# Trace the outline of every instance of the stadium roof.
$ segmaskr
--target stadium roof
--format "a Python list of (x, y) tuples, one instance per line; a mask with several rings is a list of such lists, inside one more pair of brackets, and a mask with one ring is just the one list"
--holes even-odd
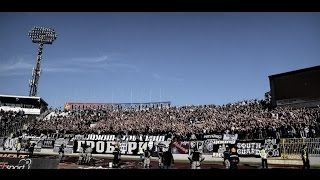
[(269, 79), (277, 78), (278, 77), (290, 75), (299, 73), (308, 72), (306, 71), (320, 70), (320, 66), (313, 66), (315, 67), (311, 67), (297, 70), (287, 72), (278, 74), (272, 75), (269, 76)]
[(163, 101), (159, 102), (149, 102), (133, 103), (101, 103), (85, 102), (65, 102), (65, 104), (111, 104), (109, 105), (113, 104), (115, 105), (122, 104), (152, 104), (167, 103), (171, 103), (171, 101)]
[(1, 95), (0, 93), (0, 97), (16, 98), (33, 99), (36, 99), (41, 100), (39, 101), (47, 106), (48, 105), (47, 102), (46, 102), (40, 97), (27, 96), (23, 96), (11, 95)]
[(111, 103), (100, 103), (86, 102), (65, 102), (65, 104), (113, 104)]

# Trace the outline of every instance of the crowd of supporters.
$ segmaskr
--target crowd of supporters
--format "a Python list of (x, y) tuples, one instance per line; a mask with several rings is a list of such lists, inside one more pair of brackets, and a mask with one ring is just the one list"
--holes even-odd
[(63, 113), (55, 113), (58, 115), (52, 115), (48, 118), (38, 119), (29, 125), (28, 130), (28, 134), (38, 135), (42, 133), (46, 134), (50, 133), (99, 134), (141, 134), (166, 135), (170, 134), (183, 139), (189, 139), (194, 133), (198, 138), (205, 134), (238, 134), (238, 139), (263, 139), (268, 137), (279, 138), (314, 138), (320, 136), (320, 108), (307, 108), (293, 109), (289, 107), (278, 107), (274, 109), (267, 108), (264, 101), (252, 100), (218, 106), (214, 105), (194, 106), (144, 109), (91, 109), (79, 111), (71, 111)]
[(0, 113), (0, 137), (4, 137), (9, 135), (11, 133), (15, 133), (19, 134), (22, 132), (21, 130), (24, 124), (28, 121), (28, 117), (26, 115), (25, 116), (23, 111), (18, 112), (10, 111), (3, 111), (1, 108)]

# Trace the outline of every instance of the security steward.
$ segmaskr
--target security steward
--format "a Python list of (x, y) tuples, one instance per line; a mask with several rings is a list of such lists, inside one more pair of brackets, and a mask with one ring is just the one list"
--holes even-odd
[(139, 148), (138, 151), (138, 153), (140, 157), (141, 162), (139, 162), (139, 164), (143, 164), (144, 162), (144, 157), (143, 153), (144, 155), (144, 150), (141, 148)]
[(263, 170), (265, 165), (266, 169), (268, 169), (267, 156), (268, 155), (265, 150), (263, 146), (260, 151), (261, 161), (262, 159), (262, 166)]
[(17, 157), (18, 158), (20, 154), (22, 144), (21, 146), (21, 139), (18, 139), (17, 143), (16, 143)]
[(309, 155), (307, 149), (307, 145), (304, 145), (301, 153), (303, 164), (302, 170), (303, 169), (310, 169)]

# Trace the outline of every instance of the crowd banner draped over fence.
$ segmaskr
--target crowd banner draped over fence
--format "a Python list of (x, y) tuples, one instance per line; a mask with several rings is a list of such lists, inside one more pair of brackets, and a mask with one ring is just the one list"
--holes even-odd
[(92, 154), (112, 154), (116, 143), (120, 143), (121, 154), (128, 155), (138, 155), (139, 149), (145, 149), (148, 147), (152, 152), (152, 156), (156, 156), (161, 147), (171, 148), (172, 154), (189, 154), (191, 149), (195, 147), (205, 155), (210, 155), (213, 157), (221, 157), (227, 146), (230, 148), (235, 148), (240, 157), (254, 157), (259, 158), (260, 151), (263, 146), (270, 157), (281, 157), (285, 159), (300, 159), (302, 155), (300, 155), (303, 145), (307, 145), (309, 154), (311, 156), (320, 156), (320, 138), (297, 138), (275, 139), (253, 139), (241, 140), (237, 139), (237, 134), (215, 134), (203, 135), (201, 139), (181, 140), (163, 135), (131, 135), (99, 134), (89, 134), (85, 135), (77, 134), (69, 134), (61, 139), (61, 136), (24, 136), (12, 138), (10, 137), (0, 139), (0, 147), (5, 151), (16, 151), (16, 145), (19, 141), (22, 144), (21, 153), (28, 153), (27, 144), (35, 144), (34, 152), (41, 152), (42, 149), (52, 149), (52, 152), (58, 153), (60, 145), (64, 144), (65, 149), (65, 154), (78, 153), (80, 152), (80, 148), (85, 144), (93, 149)]

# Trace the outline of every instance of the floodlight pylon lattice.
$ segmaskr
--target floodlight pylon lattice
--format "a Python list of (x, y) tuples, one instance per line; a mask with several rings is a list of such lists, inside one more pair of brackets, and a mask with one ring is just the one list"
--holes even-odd
[(29, 88), (30, 86), (29, 96), (37, 96), (38, 83), (40, 78), (41, 72), (41, 68), (40, 68), (42, 57), (43, 45), (46, 44), (52, 44), (53, 42), (57, 37), (56, 33), (55, 33), (54, 29), (50, 28), (38, 27), (34, 27), (28, 34), (31, 39), (33, 43), (38, 43), (39, 45), (37, 57), (36, 67), (32, 69), (32, 79), (29, 80)]

